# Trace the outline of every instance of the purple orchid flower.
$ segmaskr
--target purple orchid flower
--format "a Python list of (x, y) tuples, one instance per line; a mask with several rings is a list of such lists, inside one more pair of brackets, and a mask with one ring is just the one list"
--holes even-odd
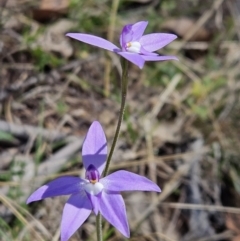
[(67, 241), (73, 234), (83, 223), (88, 217), (92, 210), (96, 215), (100, 212), (106, 220), (118, 229), (124, 236), (129, 237), (130, 235), (125, 206), (124, 201), (120, 193), (122, 191), (150, 191), (161, 192), (160, 188), (154, 183), (145, 177), (126, 171), (117, 171), (103, 178), (100, 177), (105, 167), (105, 163), (107, 155), (107, 141), (103, 130), (99, 122), (95, 121), (90, 127), (82, 147), (83, 164), (86, 170), (85, 179), (69, 176), (60, 177), (44, 185), (31, 194), (27, 201), (27, 204), (31, 202), (41, 200), (50, 197), (62, 195), (71, 195), (64, 207), (61, 224), (61, 241)]
[(142, 69), (144, 65), (145, 61), (156, 61), (175, 60), (179, 60), (174, 56), (161, 56), (153, 52), (165, 46), (178, 37), (174, 34), (160, 33), (156, 33), (148, 34), (143, 36), (144, 31), (148, 24), (148, 21), (141, 21), (134, 24), (129, 24), (124, 26), (122, 32), (120, 36), (120, 41), (121, 49), (112, 43), (102, 38), (92, 35), (80, 33), (69, 33), (65, 35), (77, 40), (99, 47), (116, 53), (125, 58), (129, 61), (135, 64)]

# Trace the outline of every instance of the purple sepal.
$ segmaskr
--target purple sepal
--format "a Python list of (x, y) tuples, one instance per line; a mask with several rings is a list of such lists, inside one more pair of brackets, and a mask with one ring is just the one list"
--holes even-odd
[(27, 204), (31, 202), (41, 200), (46, 198), (51, 197), (62, 195), (67, 195), (80, 192), (82, 188), (81, 184), (85, 182), (84, 180), (77, 177), (66, 176), (64, 177), (60, 177), (42, 186), (32, 193), (30, 197), (27, 200)]
[(119, 48), (115, 45), (107, 40), (104, 39), (93, 35), (88, 34), (74, 33), (69, 33), (65, 35), (67, 36), (77, 40), (91, 45), (105, 49), (113, 52), (114, 51), (119, 50)]
[(99, 207), (101, 199), (102, 193), (101, 191), (99, 194), (95, 195), (91, 195), (87, 193), (87, 195), (91, 203), (93, 208), (93, 212), (94, 212), (96, 216), (100, 210), (100, 207)]
[(175, 39), (177, 38), (177, 36), (173, 34), (159, 33), (155, 33), (151, 34), (145, 35), (140, 38), (140, 43), (144, 48), (146, 50), (150, 52), (152, 52), (162, 48), (171, 42)]
[(102, 174), (104, 168), (106, 163), (105, 163), (107, 155), (107, 142), (105, 134), (102, 128), (102, 127), (98, 121), (94, 121), (91, 125), (89, 129), (83, 144), (82, 151), (83, 163), (86, 170), (87, 170), (88, 166), (92, 164), (93, 165), (97, 168), (100, 175)]
[(122, 233), (125, 237), (129, 238), (130, 234), (129, 227), (127, 219), (126, 210), (124, 201), (121, 195), (116, 193), (107, 193), (103, 190), (99, 207), (101, 213), (106, 220)]
[(118, 54), (125, 58), (129, 61), (133, 63), (139, 67), (141, 69), (143, 68), (145, 61), (142, 57), (143, 55), (136, 54), (127, 52), (118, 52)]
[(74, 233), (83, 223), (88, 217), (90, 214), (92, 210), (92, 206), (90, 201), (85, 193), (86, 192), (80, 192), (82, 193), (76, 195), (72, 195), (68, 200), (64, 207), (63, 212), (61, 224), (61, 241), (67, 241)]
[(161, 192), (160, 188), (153, 182), (147, 178), (127, 171), (122, 170), (113, 173), (107, 176), (100, 180), (100, 181), (104, 186), (105, 190), (110, 191), (120, 192), (123, 191), (150, 191)]

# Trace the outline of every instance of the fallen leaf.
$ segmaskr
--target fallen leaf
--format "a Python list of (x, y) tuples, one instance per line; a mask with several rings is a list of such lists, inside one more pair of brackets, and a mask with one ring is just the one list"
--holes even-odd
[(66, 14), (68, 9), (69, 4), (69, 0), (42, 0), (38, 8), (33, 10), (33, 18), (39, 21), (44, 21), (52, 19), (58, 17), (63, 14)]
[(230, 240), (233, 241), (240, 241), (240, 215), (238, 214), (228, 214), (226, 217), (226, 222), (225, 220), (226, 227), (230, 230), (234, 231), (237, 235)]
[(65, 33), (74, 27), (75, 23), (65, 19), (63, 19), (48, 27), (47, 29), (43, 35), (39, 37), (37, 42), (37, 46), (41, 46), (45, 51), (52, 52), (56, 52), (67, 58), (71, 56), (73, 53), (73, 48), (69, 42), (68, 38), (65, 37)]
[(68, 8), (69, 2), (68, 0), (42, 0), (40, 5), (40, 9), (45, 10), (55, 11), (57, 12), (66, 10)]
[(129, 0), (132, 2), (136, 2), (145, 4), (151, 2), (153, 2), (153, 0)]
[(0, 0), (0, 7), (4, 7), (9, 8), (18, 6), (17, 5), (17, 0)]
[(226, 227), (231, 230), (235, 232), (240, 235), (240, 215), (238, 214), (228, 214), (226, 217)]
[(240, 235), (238, 235), (236, 236), (231, 240), (234, 241), (240, 241)]
[[(191, 28), (192, 29), (193, 29), (195, 25), (195, 21), (191, 19), (187, 18), (182, 18), (178, 19), (171, 19), (165, 22), (161, 27), (163, 29), (176, 34), (180, 37), (183, 38), (187, 35)], [(196, 34), (195, 34), (188, 40), (193, 41), (206, 41), (210, 39), (211, 35), (209, 31), (204, 27), (200, 27)]]

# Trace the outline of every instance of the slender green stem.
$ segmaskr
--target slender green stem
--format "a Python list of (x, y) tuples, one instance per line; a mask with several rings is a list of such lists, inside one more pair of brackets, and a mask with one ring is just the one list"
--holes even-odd
[[(107, 175), (110, 163), (116, 144), (119, 134), (124, 112), (126, 100), (127, 92), (128, 80), (127, 76), (128, 72), (128, 61), (124, 59), (123, 60), (122, 65), (122, 69), (121, 88), (121, 104), (120, 111), (118, 119), (118, 121), (114, 137), (113, 142), (111, 147), (110, 152), (107, 159), (106, 166), (104, 170), (103, 176), (105, 176)], [(102, 241), (102, 218), (100, 213), (99, 213), (96, 218), (97, 236), (97, 241)]]
[(96, 217), (96, 222), (97, 236), (97, 241), (102, 241), (102, 217), (100, 213), (98, 213), (98, 215)]
[(128, 83), (128, 61), (124, 59), (123, 58), (122, 65), (122, 69), (121, 88), (121, 104), (120, 111), (118, 119), (118, 121), (114, 137), (112, 145), (107, 159), (106, 166), (104, 171), (103, 176), (106, 176), (107, 175), (111, 159), (116, 145), (120, 130), (121, 125), (123, 118), (126, 100)]

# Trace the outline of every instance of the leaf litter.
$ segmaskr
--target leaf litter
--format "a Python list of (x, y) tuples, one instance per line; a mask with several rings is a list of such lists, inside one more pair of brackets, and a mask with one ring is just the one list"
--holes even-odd
[[(238, 22), (233, 6), (239, 11), (237, 1), (230, 4), (223, 1), (207, 1), (204, 8), (198, 0), (193, 5), (192, 1), (184, 2), (182, 16), (177, 16), (174, 4), (168, 6), (153, 4), (154, 1), (135, 1), (136, 11), (142, 15), (133, 20), (147, 19), (152, 14), (164, 13), (166, 19), (160, 24), (151, 19), (153, 29), (158, 32), (160, 28), (176, 33), (185, 40), (179, 40), (176, 46), (169, 46), (167, 50), (181, 58), (179, 62), (147, 64), (142, 72), (132, 65), (129, 74), (130, 82), (128, 99), (122, 131), (113, 160), (112, 171), (124, 168), (157, 181), (163, 192), (158, 196), (141, 193), (137, 194), (125, 194), (132, 239), (145, 240), (239, 240), (239, 235), (237, 214), (227, 214), (235, 211), (216, 211), (214, 207), (223, 208), (234, 207), (239, 209), (239, 134), (239, 98), (240, 86), (237, 80), (239, 76), (238, 30), (234, 24), (229, 29), (229, 22)], [(17, 2), (9, 1), (4, 7), (1, 15), (0, 42), (0, 112), (1, 118), (0, 127), (1, 133), (7, 133), (0, 141), (1, 172), (0, 195), (11, 200), (0, 204), (0, 217), (7, 225), (0, 224), (2, 230), (6, 230), (7, 236), (20, 240), (26, 240), (30, 236), (40, 240), (57, 240), (59, 236), (58, 228), (61, 217), (61, 208), (66, 200), (62, 198), (44, 201), (37, 206), (31, 206), (32, 212), (44, 227), (38, 225), (18, 207), (16, 212), (10, 204), (23, 203), (32, 190), (54, 177), (65, 174), (84, 175), (79, 153), (84, 136), (91, 122), (96, 119), (100, 120), (106, 131), (107, 139), (111, 142), (119, 106), (118, 96), (119, 90), (119, 62), (117, 58), (110, 73), (112, 95), (109, 99), (104, 97), (103, 76), (105, 56), (102, 51), (92, 50), (68, 40), (63, 35), (71, 29), (86, 32), (84, 28), (89, 29), (96, 20), (91, 14), (87, 23), (80, 24), (74, 19), (66, 17), (71, 9), (70, 5), (52, 18), (33, 20), (28, 12), (36, 8), (32, 1), (22, 1)], [(71, 240), (90, 238), (94, 239), (94, 218), (90, 218)], [(119, 31), (125, 22), (125, 18), (132, 18), (131, 13), (133, 5), (129, 5), (129, 12), (124, 13), (120, 11), (128, 6), (120, 2), (115, 31)], [(97, 6), (100, 14), (110, 10), (107, 1), (101, 4), (90, 1), (79, 7), (85, 9)], [(186, 29), (197, 27), (204, 39), (196, 34), (189, 38), (189, 30), (184, 31), (179, 28), (182, 18), (189, 23), (182, 26)], [(201, 51), (200, 59), (192, 50), (182, 51), (189, 46)], [(24, 221), (19, 214), (23, 215), (35, 231), (23, 226)], [(108, 23), (102, 21), (101, 33), (104, 38)], [(119, 234), (112, 232), (109, 239), (113, 240), (120, 239)], [(15, 222), (13, 227), (7, 230), (6, 226), (18, 219), (20, 223)], [(195, 16), (189, 20), (188, 13), (192, 11)], [(200, 42), (206, 46), (202, 53)], [(177, 204), (186, 204), (185, 210)], [(118, 42), (116, 33), (113, 42)], [(35, 48), (41, 49), (33, 55)], [(169, 23), (174, 15), (174, 22)], [(64, 62), (57, 62), (60, 57)], [(208, 205), (209, 209), (202, 209)]]

